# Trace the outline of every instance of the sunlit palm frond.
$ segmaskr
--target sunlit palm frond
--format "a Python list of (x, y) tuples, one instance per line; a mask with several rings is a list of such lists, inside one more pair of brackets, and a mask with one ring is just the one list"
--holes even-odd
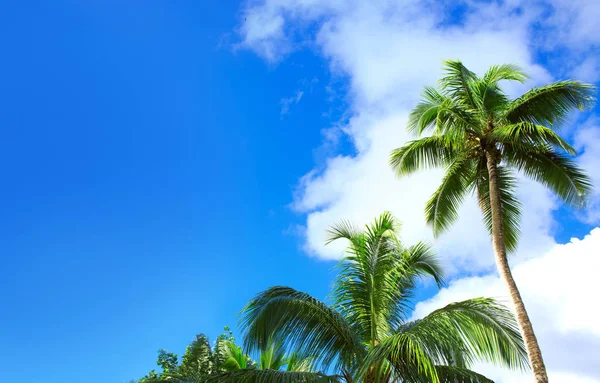
[(562, 122), (571, 111), (575, 109), (581, 110), (592, 107), (595, 101), (594, 95), (596, 90), (595, 86), (571, 80), (566, 80), (553, 83), (537, 88), (532, 89), (510, 103), (504, 115), (507, 120), (511, 123), (526, 122), (542, 125), (556, 125)]
[(435, 126), (437, 117), (440, 107), (444, 102), (445, 97), (438, 93), (437, 89), (430, 87), (425, 87), (422, 97), (423, 97), (422, 101), (416, 105), (409, 116), (407, 128), (409, 132), (415, 132), (419, 136), (426, 130), (431, 129)]
[(325, 368), (333, 363), (338, 366), (355, 359), (363, 352), (363, 347), (344, 318), (340, 314), (323, 303), (307, 294), (295, 290), (288, 287), (272, 287), (251, 300), (242, 313), (241, 325), (246, 334), (245, 343), (248, 350), (259, 350), (267, 346), (269, 339), (283, 339), (290, 349), (296, 350), (304, 355), (311, 355)]
[(352, 242), (359, 233), (360, 235), (360, 230), (354, 225), (349, 221), (343, 220), (328, 228), (327, 233), (328, 235), (325, 244), (328, 244), (334, 241), (341, 239), (346, 239)]
[(340, 382), (339, 377), (312, 372), (295, 372), (271, 370), (255, 370), (247, 369), (229, 373), (225, 373), (213, 376), (206, 380), (206, 383), (335, 383)]
[(439, 370), (434, 365), (447, 365), (465, 369), (469, 367), (474, 360), (485, 360), (514, 368), (523, 368), (527, 366), (526, 353), (514, 318), (509, 310), (490, 299), (479, 298), (451, 304), (431, 313), (423, 319), (407, 324), (370, 351), (365, 359), (366, 363), (373, 363), (378, 360), (389, 360), (407, 381), (421, 381), (425, 377), (437, 382)]
[(535, 145), (548, 145), (559, 148), (572, 155), (576, 154), (575, 149), (555, 132), (551, 129), (544, 126), (535, 124), (528, 122), (520, 122), (520, 123), (505, 125), (496, 127), (490, 136), (493, 140), (506, 145), (510, 145), (510, 151), (515, 150), (520, 150), (535, 149)]
[(514, 150), (506, 155), (508, 165), (517, 169), (527, 176), (549, 188), (567, 204), (575, 206), (581, 206), (585, 203), (592, 188), (591, 180), (581, 168), (570, 158), (547, 147), (539, 147), (528, 150)]
[(423, 169), (448, 166), (459, 154), (461, 149), (453, 142), (445, 137), (435, 136), (431, 136), (408, 142), (405, 146), (392, 151), (390, 158), (390, 164), (398, 176), (404, 176)]
[(523, 83), (528, 79), (528, 76), (523, 72), (519, 66), (512, 64), (502, 64), (500, 65), (492, 65), (485, 73), (482, 78), (485, 83), (492, 84), (496, 84), (500, 81), (504, 80), (511, 81), (517, 81)]
[(340, 272), (333, 289), (332, 294), (335, 308), (345, 316), (359, 338), (372, 344), (387, 330), (390, 313), (387, 303), (396, 295), (398, 286), (394, 284), (395, 280), (391, 274), (400, 259), (395, 257), (395, 250), (402, 247), (396, 236), (396, 232), (399, 228), (399, 222), (389, 213), (384, 213), (367, 226), (364, 231), (358, 235), (361, 243), (360, 247), (355, 246), (356, 241), (351, 241), (349, 253), (340, 264)]
[(426, 205), (425, 210), (426, 221), (432, 227), (434, 235), (437, 236), (447, 230), (458, 218), (458, 210), (466, 195), (471, 191), (475, 174), (475, 165), (472, 159), (463, 157), (456, 160), (448, 169), (440, 186), (434, 193)]
[(418, 281), (423, 278), (433, 278), (439, 287), (444, 284), (444, 274), (442, 267), (431, 246), (423, 242), (420, 242), (407, 248), (399, 248), (394, 256), (398, 260), (390, 270), (387, 277), (389, 281), (387, 293), (384, 301), (382, 305), (385, 309), (390, 332), (402, 325), (414, 308), (413, 298), (418, 285)]
[(452, 366), (436, 366), (436, 368), (439, 380), (440, 383), (455, 383), (459, 382), (464, 383), (494, 383), (492, 380), (482, 375), (468, 369)]
[(456, 104), (464, 103), (470, 107), (475, 108), (475, 103), (472, 96), (470, 86), (478, 77), (464, 66), (461, 61), (455, 60), (446, 60), (443, 67), (445, 74), (440, 80), (439, 82), (442, 93), (452, 98)]

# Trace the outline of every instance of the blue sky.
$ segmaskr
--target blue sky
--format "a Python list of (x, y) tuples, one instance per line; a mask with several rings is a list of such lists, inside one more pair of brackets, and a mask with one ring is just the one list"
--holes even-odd
[(216, 336), (224, 325), (235, 326), (237, 313), (253, 294), (273, 284), (290, 284), (322, 296), (327, 292), (331, 264), (305, 257), (294, 234), (285, 234), (300, 218), (288, 208), (298, 177), (311, 167), (321, 128), (330, 123), (328, 95), (322, 87), (315, 87), (298, 108), (280, 117), (280, 99), (290, 96), (301, 80), (324, 76), (324, 65), (313, 57), (274, 70), (249, 52), (234, 53), (223, 42), (237, 24), (238, 3), (220, 3), (217, 8), (196, 2), (89, 2), (18, 2), (1, 6), (3, 44), (1, 110), (2, 215), (0, 219), (4, 301), (0, 330), (0, 358), (12, 365), (3, 378), (15, 382), (63, 382), (67, 381), (122, 382), (142, 375), (153, 367), (158, 347), (181, 352), (197, 331)]
[[(408, 32), (394, 24), (376, 23), (378, 7), (350, 12), (336, 1), (323, 8), (308, 1), (291, 2), (288, 9), (273, 2), (123, 1), (72, 1), (56, 2), (23, 1), (0, 5), (3, 58), (0, 62), (3, 77), (0, 98), (0, 163), (4, 182), (0, 188), (3, 313), (0, 323), (0, 358), (8, 363), (3, 378), (12, 382), (122, 382), (139, 377), (154, 367), (157, 348), (165, 348), (180, 354), (196, 332), (216, 337), (224, 325), (235, 327), (238, 312), (252, 295), (272, 285), (285, 284), (324, 298), (331, 283), (338, 248), (321, 249), (323, 228), (341, 218), (350, 218), (360, 223), (388, 208), (405, 220), (408, 240), (424, 235), (420, 202), (411, 202), (417, 214), (398, 200), (410, 200), (411, 191), (388, 185), (387, 174), (372, 178), (371, 163), (377, 163), (381, 138), (391, 123), (398, 132), (396, 147), (403, 143), (402, 113), (422, 86), (438, 77), (435, 69), (428, 78), (418, 74), (439, 66), (440, 57), (420, 56), (411, 64), (416, 73), (394, 73), (397, 47), (383, 45), (381, 36), (401, 37)], [(481, 47), (500, 46), (498, 57), (470, 53), (461, 35), (470, 35), (470, 12), (483, 14), (490, 9), (459, 7), (454, 17), (440, 17), (433, 26), (414, 25), (408, 39), (435, 40), (471, 58), (476, 68), (513, 59), (533, 73), (533, 83), (574, 76), (597, 82), (598, 63), (592, 60), (599, 43), (563, 33), (564, 20), (548, 17), (561, 39), (582, 42), (576, 49), (539, 43), (541, 32), (527, 16), (566, 6), (558, 0), (540, 10), (502, 7), (498, 20), (518, 13), (517, 28), (508, 28), (501, 22), (481, 37)], [(574, 236), (582, 238), (597, 224), (596, 207), (577, 215), (528, 183), (525, 195), (532, 195), (530, 220), (524, 221), (523, 259), (541, 262), (531, 249), (549, 253)], [(458, 286), (470, 276), (491, 274), (489, 253), (474, 255), (489, 245), (486, 238), (463, 251), (464, 231), (473, 225), (470, 214), (452, 237), (435, 244), (446, 257)], [(593, 170), (599, 143), (594, 113), (574, 122), (586, 129), (568, 131), (568, 136), (584, 150), (583, 163)], [(364, 184), (373, 195), (370, 206), (360, 199)], [(592, 325), (574, 330), (597, 334)], [(559, 366), (557, 375), (578, 369)], [(425, 196), (429, 189), (425, 186), (414, 193)], [(410, 47), (400, 57), (411, 57)]]

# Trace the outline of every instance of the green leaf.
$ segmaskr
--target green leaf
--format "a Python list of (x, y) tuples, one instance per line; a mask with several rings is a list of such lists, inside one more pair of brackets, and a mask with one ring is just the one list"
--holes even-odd
[(551, 129), (541, 125), (537, 125), (529, 122), (522, 122), (518, 123), (496, 127), (489, 137), (493, 140), (504, 144), (508, 144), (512, 150), (526, 149), (532, 146), (547, 145), (557, 147), (572, 155), (576, 154), (575, 149)]
[(550, 189), (566, 203), (576, 207), (581, 207), (585, 205), (588, 196), (592, 188), (591, 181), (584, 171), (576, 165), (574, 161), (566, 156), (556, 152), (548, 147), (534, 147), (530, 146), (527, 148), (517, 148), (506, 155), (508, 165), (517, 169), (532, 179), (543, 184)]
[(445, 76), (440, 79), (439, 83), (444, 94), (452, 98), (455, 103), (459, 104), (461, 103), (473, 108), (476, 107), (471, 91), (471, 84), (476, 81), (477, 78), (475, 74), (469, 70), (458, 60), (448, 60), (444, 62)]
[(271, 370), (255, 370), (247, 369), (233, 372), (220, 374), (207, 379), (205, 383), (335, 383), (340, 382), (339, 377), (326, 375), (322, 373), (306, 372), (294, 372)]
[(276, 286), (261, 293), (251, 301), (242, 312), (241, 325), (246, 334), (245, 343), (248, 350), (260, 350), (266, 347), (270, 339), (283, 340), (293, 349), (298, 351), (305, 355), (313, 355), (325, 368), (334, 363), (338, 365), (356, 358), (363, 350), (361, 344), (344, 318), (337, 312), (311, 296), (288, 287)]
[(432, 226), (434, 235), (438, 236), (450, 227), (458, 218), (458, 210), (466, 194), (471, 190), (475, 174), (475, 167), (472, 160), (468, 158), (459, 158), (449, 167), (440, 187), (436, 190), (431, 198), (427, 203), (425, 209), (426, 222)]
[(392, 151), (390, 158), (390, 164), (398, 176), (402, 176), (410, 174), (418, 170), (437, 167), (442, 167), (452, 162), (458, 155), (460, 148), (447, 138), (438, 136), (431, 136), (408, 142), (405, 146)]
[(594, 85), (582, 83), (577, 81), (569, 80), (564, 81), (560, 81), (530, 90), (520, 97), (510, 103), (504, 115), (507, 120), (511, 123), (527, 122), (540, 125), (555, 125), (563, 122), (569, 112), (575, 109), (581, 110), (593, 107), (595, 100), (594, 96), (596, 89)]
[(436, 366), (438, 376), (440, 383), (454, 383), (458, 382), (465, 383), (494, 383), (492, 380), (482, 375), (468, 369), (451, 366)]

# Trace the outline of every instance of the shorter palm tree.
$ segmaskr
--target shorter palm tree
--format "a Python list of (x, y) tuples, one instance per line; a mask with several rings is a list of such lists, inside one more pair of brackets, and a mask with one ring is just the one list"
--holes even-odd
[(295, 352), (287, 353), (283, 342), (271, 339), (261, 351), (258, 357), (258, 363), (253, 362), (248, 355), (243, 352), (242, 348), (231, 342), (227, 345), (225, 354), (225, 361), (223, 365), (225, 372), (219, 374), (211, 377), (208, 382), (222, 383), (251, 382), (295, 382), (314, 381), (311, 379), (325, 377), (327, 376), (315, 372), (314, 367), (313, 358), (304, 356)]
[(397, 237), (398, 223), (389, 213), (384, 213), (362, 232), (345, 222), (335, 226), (330, 231), (329, 242), (343, 238), (349, 241), (347, 254), (340, 264), (340, 272), (331, 293), (332, 304), (329, 306), (305, 293), (286, 287), (272, 287), (251, 300), (243, 311), (241, 324), (245, 332), (245, 345), (248, 350), (260, 350), (274, 340), (301, 354), (314, 356), (314, 365), (325, 371), (332, 371), (338, 375), (327, 375), (315, 372), (293, 373), (278, 371), (247, 382), (359, 382), (376, 383), (401, 382), (492, 382), (483, 376), (468, 369), (475, 360), (483, 360), (514, 368), (527, 367), (526, 353), (514, 317), (508, 310), (491, 299), (480, 298), (454, 303), (431, 313), (421, 320), (409, 320), (412, 308), (411, 300), (420, 277), (431, 277), (440, 285), (443, 280), (441, 268), (429, 247), (424, 242), (408, 247), (404, 246)]

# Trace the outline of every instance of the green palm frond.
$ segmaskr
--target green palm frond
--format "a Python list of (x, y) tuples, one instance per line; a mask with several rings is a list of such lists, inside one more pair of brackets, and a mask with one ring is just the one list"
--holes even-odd
[(438, 236), (449, 228), (458, 218), (458, 209), (464, 198), (472, 187), (475, 173), (475, 166), (472, 159), (466, 158), (459, 158), (449, 167), (440, 187), (435, 191), (431, 198), (427, 203), (425, 209), (425, 214), (427, 223), (432, 226), (434, 235)]
[(512, 64), (504, 64), (500, 65), (493, 65), (487, 70), (482, 79), (485, 83), (490, 84), (496, 84), (500, 81), (504, 80), (513, 81), (517, 81), (523, 83), (529, 78), (522, 70), (519, 66)]
[(388, 304), (395, 299), (398, 293), (396, 281), (391, 274), (399, 260), (395, 255), (395, 250), (402, 248), (395, 234), (400, 225), (390, 213), (383, 213), (374, 222), (366, 226), (365, 230), (350, 241), (349, 252), (340, 264), (340, 272), (332, 292), (334, 303), (334, 308), (344, 315), (353, 326), (353, 330), (363, 341), (367, 341), (372, 344), (379, 338), (380, 332), (387, 330), (390, 313)]
[(368, 373), (370, 367), (382, 361), (389, 361), (394, 371), (395, 376), (402, 377), (403, 380), (413, 380), (416, 378), (427, 378), (433, 382), (437, 382), (437, 372), (433, 361), (428, 354), (421, 341), (410, 334), (398, 333), (386, 338), (378, 345), (370, 350), (365, 358), (364, 362), (358, 372), (358, 376), (363, 376)]
[(456, 365), (460, 367), (467, 367), (475, 360), (485, 360), (512, 368), (527, 368), (527, 357), (517, 325), (513, 315), (507, 308), (488, 298), (476, 298), (450, 304), (431, 313), (415, 324), (406, 328), (403, 332), (410, 334), (423, 341), (423, 346), (437, 364)]
[(505, 113), (505, 117), (510, 123), (527, 122), (542, 125), (556, 125), (563, 121), (570, 112), (575, 109), (581, 110), (592, 107), (595, 101), (594, 95), (596, 90), (595, 86), (571, 80), (566, 80), (553, 83), (537, 88), (532, 89), (510, 103)]
[(443, 167), (449, 164), (458, 156), (460, 148), (453, 142), (446, 137), (436, 136), (431, 136), (408, 142), (404, 147), (393, 150), (390, 157), (390, 164), (398, 176), (402, 176), (410, 174), (416, 171), (428, 168)]
[(440, 79), (439, 83), (443, 93), (447, 95), (453, 99), (456, 104), (466, 104), (467, 106), (475, 108), (475, 103), (471, 91), (471, 84), (477, 80), (477, 76), (463, 65), (461, 61), (455, 60), (448, 60), (444, 62), (444, 69), (445, 75)]
[(294, 372), (271, 370), (255, 370), (247, 369), (229, 373), (225, 373), (213, 376), (206, 380), (206, 383), (336, 383), (341, 381), (337, 376), (326, 375), (322, 373), (308, 372)]
[(288, 354), (286, 362), (286, 371), (293, 372), (314, 372), (314, 367), (316, 362), (317, 362), (313, 356), (305, 356), (299, 355), (301, 354), (297, 352), (293, 352)]
[(421, 381), (425, 377), (437, 382), (438, 375), (437, 365), (449, 365), (464, 369), (468, 368), (474, 360), (485, 360), (514, 368), (523, 368), (527, 366), (526, 352), (513, 315), (509, 310), (490, 299), (479, 298), (455, 303), (433, 312), (421, 320), (406, 324), (368, 353), (364, 361), (368, 365), (380, 360), (387, 360), (409, 381)]
[(224, 360), (221, 367), (226, 371), (233, 371), (247, 368), (248, 356), (243, 352), (242, 348), (230, 341), (225, 341), (223, 345), (224, 356)]
[(581, 168), (577, 166), (573, 160), (547, 147), (536, 147), (529, 150), (515, 150), (506, 154), (507, 164), (519, 170), (532, 179), (544, 185), (550, 189), (566, 203), (573, 206), (583, 206), (592, 188), (591, 180)]
[(270, 340), (265, 348), (261, 352), (259, 359), (259, 365), (258, 369), (264, 370), (266, 369), (275, 370), (279, 370), (283, 366), (287, 364), (287, 359), (283, 340)]
[(442, 104), (444, 103), (445, 97), (438, 93), (437, 89), (430, 87), (425, 87), (422, 95), (423, 99), (421, 102), (416, 105), (409, 116), (407, 128), (409, 132), (414, 132), (418, 135), (420, 135), (425, 131), (434, 127), (435, 127), (438, 113)]
[(468, 369), (452, 366), (436, 366), (436, 368), (439, 380), (440, 383), (455, 383), (459, 382), (464, 383), (494, 383), (492, 380), (482, 375)]
[(402, 325), (414, 308), (412, 300), (418, 286), (417, 282), (422, 278), (433, 278), (440, 288), (444, 283), (444, 274), (441, 265), (432, 248), (429, 244), (423, 242), (419, 242), (405, 249), (398, 249), (394, 256), (398, 260), (388, 274), (388, 292), (382, 305), (385, 309), (387, 320), (390, 325), (385, 328), (390, 331)]
[[(506, 248), (510, 253), (517, 249), (518, 241), (520, 234), (519, 226), (521, 218), (521, 204), (515, 196), (515, 192), (517, 180), (510, 170), (500, 166), (497, 169), (497, 179), (499, 190), (498, 190), (501, 203), (501, 210), (503, 226), (504, 240)], [(479, 164), (479, 177), (477, 181), (477, 194), (479, 206), (482, 212), (484, 224), (490, 233), (492, 232), (492, 214), (490, 202), (489, 187), (489, 177), (485, 163)]]
[(342, 220), (336, 224), (332, 225), (327, 231), (328, 236), (326, 240), (325, 244), (328, 244), (336, 240), (341, 239), (346, 239), (351, 241), (360, 233), (359, 229), (354, 226), (351, 222), (346, 220)]
[(355, 335), (345, 319), (337, 312), (318, 300), (305, 293), (300, 292), (288, 287), (277, 286), (269, 289), (261, 293), (251, 301), (242, 312), (241, 325), (246, 334), (245, 343), (248, 350), (259, 350), (266, 347), (270, 339), (281, 339), (293, 349), (305, 355), (312, 355), (325, 368), (333, 363), (337, 366), (357, 358), (363, 351), (362, 345)]
[(438, 257), (435, 254), (431, 246), (424, 242), (419, 242), (403, 250), (402, 254), (398, 256), (399, 260), (399, 268), (403, 276), (411, 280), (420, 277), (432, 277), (436, 283), (440, 288), (444, 283), (444, 272)]
[(529, 122), (518, 123), (496, 127), (490, 136), (493, 140), (506, 145), (510, 145), (510, 150), (525, 150), (534, 148), (540, 145), (547, 145), (559, 148), (571, 155), (576, 155), (575, 149), (551, 129), (541, 125), (537, 125)]

